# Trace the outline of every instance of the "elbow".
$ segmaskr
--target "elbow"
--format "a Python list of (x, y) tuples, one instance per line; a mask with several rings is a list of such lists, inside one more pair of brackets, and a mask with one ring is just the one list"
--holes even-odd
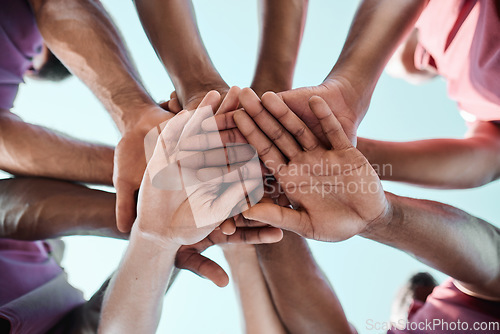
[(95, 6), (96, 0), (29, 0), (35, 16), (39, 30), (45, 38), (44, 33), (49, 26), (61, 20), (77, 20), (80, 15), (79, 11), (84, 7), (87, 7), (88, 5)]

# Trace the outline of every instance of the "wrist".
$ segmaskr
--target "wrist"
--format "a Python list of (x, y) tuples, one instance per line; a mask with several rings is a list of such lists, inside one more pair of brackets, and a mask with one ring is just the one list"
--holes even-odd
[(90, 162), (89, 171), (92, 173), (89, 183), (93, 183), (105, 185), (113, 185), (113, 179), (114, 157), (114, 149), (111, 147), (99, 145), (93, 145), (93, 149), (97, 158), (91, 160)]
[(400, 225), (404, 219), (404, 213), (399, 204), (398, 196), (388, 192), (384, 192), (387, 200), (388, 206), (386, 211), (376, 219), (368, 224), (365, 228), (359, 235), (365, 238), (384, 243), (391, 243), (391, 239), (397, 238), (394, 232), (394, 226)]
[(276, 93), (289, 90), (292, 88), (293, 80), (293, 74), (294, 64), (292, 64), (291, 68), (287, 70), (281, 70), (278, 68), (276, 68), (276, 64), (270, 64), (270, 66), (268, 67), (260, 64), (256, 71), (252, 82), (251, 87), (259, 96), (259, 97), (268, 91), (272, 91)]
[(123, 131), (122, 130), (122, 135), (129, 132), (135, 132), (145, 136), (150, 130), (154, 128), (158, 125), (170, 119), (175, 115), (170, 112), (168, 112), (156, 105), (144, 107), (133, 117), (128, 118), (126, 125)]
[(133, 244), (138, 247), (142, 247), (146, 249), (152, 249), (156, 250), (161, 249), (161, 253), (176, 254), (182, 245), (171, 240), (145, 228), (139, 218), (134, 222), (132, 227), (130, 239)]
[(277, 93), (285, 91), (290, 90), (292, 86), (292, 80), (282, 79), (276, 75), (276, 77), (270, 76), (256, 76), (253, 81), (250, 87), (260, 98), (263, 94), (270, 91)]
[[(210, 71), (207, 73), (200, 72), (199, 69), (176, 80), (177, 79), (172, 78), (177, 95), (182, 106), (186, 105), (191, 98), (203, 96), (211, 90), (216, 90), (222, 93), (230, 89), (229, 87), (216, 70)], [(193, 78), (193, 73), (197, 73)]]
[(377, 80), (370, 80), (369, 76), (360, 71), (356, 68), (352, 69), (347, 67), (337, 68), (337, 64), (322, 83), (327, 87), (339, 84), (348, 89), (350, 94), (356, 98), (357, 103), (363, 110), (367, 110), (370, 103)]
[(373, 90), (366, 88), (366, 86), (359, 81), (354, 74), (350, 74), (337, 72), (331, 73), (323, 82), (321, 86), (326, 87), (327, 91), (331, 92), (334, 99), (338, 98), (339, 89), (342, 97), (345, 101), (346, 107), (354, 112), (352, 121), (357, 127), (363, 118), (367, 111), (372, 97)]

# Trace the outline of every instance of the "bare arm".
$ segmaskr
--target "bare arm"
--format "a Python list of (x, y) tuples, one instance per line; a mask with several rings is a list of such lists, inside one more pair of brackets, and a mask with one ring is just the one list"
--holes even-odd
[(376, 84), (386, 64), (400, 43), (411, 30), (429, 0), (364, 0), (359, 7), (350, 29), (348, 36), (341, 53), (335, 65), (323, 83), (316, 86), (299, 88), (279, 93), (281, 97), (292, 111), (300, 117), (324, 144), (328, 143), (321, 129), (308, 104), (309, 99), (313, 96), (320, 96), (326, 101), (335, 114), (352, 143), (356, 143), (357, 128), (364, 117), (368, 108)]
[(308, 247), (306, 240), (292, 232), (285, 232), (282, 242), (271, 245), (257, 245), (256, 247), (261, 267), (279, 315), (287, 329), (291, 333), (351, 333), (352, 330), (347, 320), (339, 300), (327, 279), (315, 261)]
[(168, 1), (156, 0), (134, 0), (143, 26), (151, 42), (173, 81), (180, 104), (183, 108), (192, 109), (198, 107), (191, 102), (199, 102), (207, 92), (214, 89), (220, 92), (227, 91), (228, 87), (213, 65), (203, 43), (196, 24), (194, 9), (190, 0), (172, 0)]
[(143, 87), (128, 55), (119, 33), (105, 10), (99, 1), (85, 0), (30, 0), (36, 19), (38, 27), (49, 49), (76, 75), (87, 85), (100, 100), (113, 118), (123, 137), (115, 149), (113, 183), (117, 192), (117, 223), (122, 232), (129, 232), (135, 217), (135, 204), (134, 195), (138, 188), (147, 163), (144, 151), (144, 136), (152, 129), (172, 116), (156, 105)]
[(385, 180), (406, 182), (424, 186), (443, 188), (468, 188), (481, 186), (497, 179), (500, 175), (500, 127), (488, 122), (479, 122), (472, 131), (471, 135), (464, 139), (435, 139), (410, 142), (387, 142), (358, 138), (358, 148), (378, 170), (380, 177)]
[[(338, 75), (346, 77), (355, 88), (365, 97), (370, 98), (377, 82), (385, 66), (399, 45), (412, 29), (421, 13), (429, 0), (364, 0), (358, 9), (352, 24), (342, 51), (334, 67), (326, 79), (334, 78)], [(362, 113), (355, 115), (360, 121), (365, 114)]]
[[(290, 186), (282, 188), (289, 199), (299, 208), (294, 210), (267, 203), (257, 204), (242, 214), (247, 218), (296, 232), (302, 236), (327, 241), (341, 241), (356, 235), (361, 235), (413, 254), (423, 262), (461, 281), (466, 288), (478, 294), (495, 297), (500, 297), (500, 229), (460, 210), (441, 203), (400, 197), (384, 192), (378, 176), (365, 158), (350, 142), (340, 123), (324, 100), (316, 97), (311, 99), (310, 104), (333, 148), (329, 150), (319, 146), (319, 141), (291, 111), (282, 108), (282, 102), (273, 94), (264, 94), (263, 101), (273, 118), (262, 107), (250, 105), (250, 96), (240, 95), (240, 99), (249, 114), (254, 116), (255, 123), (244, 111), (237, 112), (234, 117), (240, 131), (256, 149), (266, 166), (275, 171), (274, 175), (281, 184), (300, 186), (308, 190), (299, 194)], [(341, 166), (336, 171), (295, 173), (304, 166), (324, 164), (325, 160), (331, 166)], [(275, 119), (280, 119), (288, 134), (283, 129), (281, 136), (272, 143), (269, 139), (279, 125)], [(297, 140), (304, 144), (302, 153), (291, 133), (295, 133)], [(287, 152), (288, 163), (277, 149), (278, 147)], [(314, 177), (318, 178), (316, 189), (312, 188)], [(295, 172), (289, 174), (287, 168), (290, 164)], [(348, 184), (356, 185), (355, 190), (349, 190)], [(261, 133), (256, 123), (261, 126)], [(276, 168), (279, 163), (282, 169)]]
[(244, 245), (225, 245), (223, 248), (225, 257), (230, 265), (232, 280), (236, 287), (242, 309), (245, 327), (245, 333), (249, 334), (270, 333), (287, 333), (278, 315), (260, 266), (254, 246)]
[(261, 20), (259, 55), (255, 75), (251, 86), (259, 97), (268, 90), (272, 90), (278, 92), (291, 89), (293, 81), (293, 75), (304, 28), (307, 11), (308, 0), (259, 0)]
[(116, 228), (114, 211), (115, 195), (110, 193), (92, 189), (79, 185), (61, 181), (32, 178), (21, 178), (0, 180), (0, 237), (27, 240), (37, 240), (72, 235), (93, 235), (120, 238), (126, 238), (125, 234), (120, 234)]
[(61, 135), (42, 127), (24, 122), (16, 115), (6, 110), (0, 110), (0, 169), (16, 175), (35, 176), (47, 177), (72, 181), (111, 185), (113, 168), (113, 148), (106, 146), (85, 142)]
[(476, 293), (496, 298), (500, 298), (500, 230), (494, 226), (480, 219), (470, 215), (456, 208), (437, 202), (406, 198), (386, 193), (387, 198), (391, 204), (392, 208), (390, 218), (368, 226), (366, 231), (360, 235), (368, 238), (397, 248), (413, 255), (423, 262), (451, 276), (461, 282), (463, 286)]
[(37, 22), (38, 27), (48, 47), (66, 66), (86, 84), (99, 99), (109, 112), (122, 134), (130, 128), (134, 127), (142, 115), (148, 111), (157, 111), (157, 107), (143, 87), (135, 69), (119, 34), (111, 19), (99, 1), (55, 0), (30, 0)]

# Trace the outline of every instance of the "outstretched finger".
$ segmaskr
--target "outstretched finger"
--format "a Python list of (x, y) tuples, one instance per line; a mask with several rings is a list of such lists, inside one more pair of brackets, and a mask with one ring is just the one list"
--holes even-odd
[(206, 132), (203, 128), (202, 131), (204, 133), (187, 138), (182, 141), (179, 145), (180, 150), (192, 151), (196, 151), (212, 149), (220, 147), (223, 147), (224, 144), (243, 144), (247, 143), (245, 138), (237, 128), (228, 130), (220, 131)]
[(209, 132), (216, 131), (221, 131), (236, 128), (236, 124), (234, 122), (233, 117), (235, 110), (220, 114), (216, 114), (213, 118), (210, 118), (202, 122), (202, 129)]
[(327, 138), (335, 150), (344, 150), (352, 147), (352, 143), (347, 136), (342, 126), (328, 105), (321, 97), (317, 96), (310, 97), (309, 104), (311, 109), (317, 118), (318, 118), (324, 133)]
[(288, 131), (265, 109), (257, 95), (249, 88), (244, 88), (240, 94), (240, 102), (245, 109), (245, 110), (252, 118), (259, 127), (266, 135), (279, 149), (290, 160), (301, 151), (302, 153), (302, 148)]
[(239, 104), (239, 94), (241, 90), (240, 88), (236, 86), (232, 86), (224, 98), (219, 108), (216, 113), (216, 115), (221, 115), (231, 111), (233, 111), (237, 109)]
[(214, 167), (218, 167), (231, 165), (237, 163), (247, 162), (256, 156), (256, 151), (249, 145), (231, 145), (221, 148), (204, 150), (199, 152), (193, 151), (179, 151), (178, 158), (183, 160), (183, 166), (195, 169)]
[(183, 131), (179, 140), (181, 142), (186, 139), (192, 136), (199, 134), (201, 131), (201, 125), (202, 121), (212, 116), (214, 112), (220, 104), (221, 96), (217, 91), (209, 91), (205, 96), (195, 111), (193, 116), (190, 120), (186, 125)]
[(259, 164), (251, 162), (249, 163), (237, 163), (230, 166), (230, 168), (226, 167), (212, 167), (199, 169), (196, 173), (197, 178), (201, 181), (204, 182), (217, 179), (222, 183), (229, 183), (238, 182), (239, 180), (258, 179), (262, 179), (267, 170)]
[(279, 170), (284, 166), (286, 166), (287, 162), (285, 158), (281, 152), (257, 126), (249, 115), (244, 111), (239, 111), (235, 114), (234, 118), (239, 130), (249, 143), (251, 145), (255, 148), (260, 158), (264, 163), (266, 167), (270, 169), (270, 170), (276, 178), (279, 178)]
[(267, 92), (262, 97), (262, 103), (264, 106), (284, 127), (302, 146), (307, 151), (311, 151), (319, 146), (319, 141), (313, 133), (299, 117), (290, 110), (290, 109), (279, 96), (272, 92)]
[(309, 217), (305, 212), (284, 207), (271, 203), (260, 203), (253, 206), (242, 214), (245, 218), (267, 224), (279, 228), (295, 232), (300, 235), (304, 234), (303, 228), (308, 225), (304, 224), (309, 221)]

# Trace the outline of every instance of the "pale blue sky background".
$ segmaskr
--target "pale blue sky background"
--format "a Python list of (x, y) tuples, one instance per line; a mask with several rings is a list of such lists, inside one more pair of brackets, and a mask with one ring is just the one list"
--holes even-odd
[[(388, 321), (391, 301), (397, 289), (411, 274), (429, 268), (403, 253), (361, 238), (354, 238), (343, 243), (333, 244), (314, 242), (310, 243), (315, 256), (337, 291), (349, 319), (361, 333), (380, 333), (364, 329), (367, 320)], [(439, 79), (425, 86), (415, 87), (383, 74), (367, 116), (359, 131), (359, 135), (372, 138), (397, 141), (439, 137), (461, 137), (466, 129), (453, 102), (447, 99), (445, 83)], [(23, 85), (15, 105), (15, 111), (27, 121), (45, 125), (80, 138), (115, 145), (120, 136), (105, 111), (88, 90), (77, 79), (73, 78), (61, 84), (42, 83), (30, 81)], [(195, 0), (195, 5), (203, 38), (215, 64), (229, 85), (246, 86), (250, 83), (255, 63), (258, 31), (257, 20), (257, 5), (255, 0)], [(222, 289), (188, 272), (183, 272), (166, 297), (159, 333), (241, 333), (241, 321), (237, 301), (231, 285)], [(313, 0), (310, 4), (307, 24), (294, 82), (295, 87), (319, 84), (330, 70), (339, 53), (358, 1)], [(69, 275), (69, 280), (89, 297), (117, 266), (127, 242), (93, 237), (66, 237), (67, 253), (63, 263)], [(166, 99), (174, 88), (157, 59), (144, 34), (131, 1), (104, 0), (125, 39), (147, 87), (156, 100)], [(454, 205), (491, 222), (499, 224), (499, 182), (478, 189), (462, 191), (444, 191), (426, 190), (399, 184), (384, 184), (386, 190), (413, 197), (431, 199)], [(215, 248), (206, 253), (227, 267), (219, 249)], [(441, 280), (446, 276), (438, 275)]]

